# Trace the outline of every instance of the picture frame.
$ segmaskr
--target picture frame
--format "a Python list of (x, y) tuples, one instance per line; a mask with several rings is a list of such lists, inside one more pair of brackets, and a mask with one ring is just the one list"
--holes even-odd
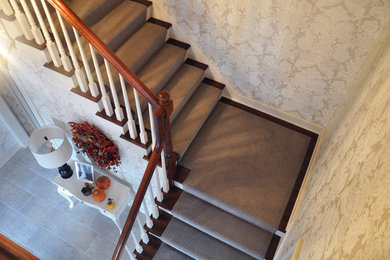
[(95, 178), (94, 174), (93, 165), (81, 162), (75, 161), (75, 165), (76, 173), (78, 179), (88, 183), (94, 183), (94, 178)]

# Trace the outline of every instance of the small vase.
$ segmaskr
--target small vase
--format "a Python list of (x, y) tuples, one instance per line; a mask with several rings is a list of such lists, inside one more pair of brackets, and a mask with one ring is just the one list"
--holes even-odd
[(73, 171), (70, 166), (67, 163), (65, 164), (60, 167), (58, 167), (58, 169), (59, 173), (62, 178), (66, 179), (70, 178), (73, 174)]

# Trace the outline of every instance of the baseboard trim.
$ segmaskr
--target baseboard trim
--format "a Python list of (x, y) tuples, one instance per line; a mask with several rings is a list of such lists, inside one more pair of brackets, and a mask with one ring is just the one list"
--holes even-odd
[(294, 225), (297, 216), (301, 207), (304, 195), (308, 187), (311, 176), (313, 169), (315, 163), (319, 153), (319, 150), (322, 144), (326, 130), (325, 127), (322, 132), (319, 134), (316, 145), (314, 149), (313, 154), (311, 159), (305, 176), (300, 189), (287, 225), (286, 229), (286, 233), (282, 240), (279, 244), (277, 249), (275, 253), (275, 259), (281, 259), (281, 254), (284, 247), (285, 242), (289, 236), (290, 234), (291, 226)]
[(285, 120), (281, 119), (278, 117), (276, 117), (271, 114), (253, 108), (248, 106), (247, 105), (222, 96), (220, 101), (222, 102), (243, 110), (247, 112), (257, 116), (268, 120), (288, 128), (305, 135), (317, 138), (318, 134), (314, 132)]
[(0, 157), (0, 167), (1, 167), (9, 160), (14, 156), (21, 147), (17, 144), (15, 144), (4, 156)]
[(230, 89), (228, 85), (223, 93), (223, 97), (230, 99), (234, 101), (245, 105), (253, 109), (257, 110), (266, 114), (284, 121), (314, 133), (319, 134), (323, 131), (324, 127), (320, 125), (301, 118), (297, 116), (287, 112), (281, 110), (261, 102), (261, 101), (257, 100), (234, 93), (237, 90), (231, 91), (231, 87)]

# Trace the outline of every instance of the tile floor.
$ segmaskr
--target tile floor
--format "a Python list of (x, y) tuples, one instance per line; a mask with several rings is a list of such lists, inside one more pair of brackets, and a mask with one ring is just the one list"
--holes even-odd
[[(73, 260), (82, 259), (99, 259), (110, 260), (120, 233), (118, 229), (110, 219), (100, 214), (97, 210), (80, 203), (76, 203), (74, 208), (70, 209), (67, 201), (57, 193), (56, 187), (51, 181), (57, 175), (57, 170), (45, 169), (39, 166), (28, 149), (20, 149), (9, 161), (0, 168), (0, 232), (26, 249), (41, 259), (69, 259)], [(121, 259), (130, 259), (125, 251)], [(129, 241), (130, 250), (133, 251), (133, 241)], [(121, 215), (122, 225), (125, 220), (126, 214)]]

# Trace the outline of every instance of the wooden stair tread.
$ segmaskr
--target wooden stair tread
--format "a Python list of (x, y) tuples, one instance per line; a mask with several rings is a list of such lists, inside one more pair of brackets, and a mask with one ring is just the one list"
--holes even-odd
[(171, 187), (169, 192), (167, 193), (163, 192), (164, 198), (160, 203), (156, 198), (155, 201), (157, 205), (170, 211), (171, 211), (179, 198), (183, 190), (177, 187), (173, 186), (174, 187)]
[(176, 168), (176, 173), (173, 179), (175, 181), (181, 184), (183, 184), (185, 180), (188, 176), (190, 174), (191, 170), (179, 164), (178, 164)]
[[(112, 116), (108, 116), (106, 113), (105, 109), (104, 109), (101, 111), (96, 112), (96, 115), (109, 121), (117, 125), (122, 127), (126, 124), (127, 120), (127, 118), (126, 109), (122, 108), (124, 116), (124, 119), (121, 121), (117, 120), (116, 118), (115, 111)], [(114, 106), (113, 107), (114, 109)]]
[(144, 226), (145, 230), (159, 237), (161, 237), (161, 236), (168, 225), (171, 219), (172, 219), (172, 215), (163, 210), (159, 209), (159, 217), (160, 218), (156, 219), (152, 217), (153, 225), (153, 227), (151, 228), (147, 227), (146, 224)]
[(78, 85), (77, 87), (72, 88), (71, 91), (72, 92), (81, 96), (90, 100), (94, 102), (98, 102), (101, 98), (101, 94), (100, 93), (97, 97), (93, 97), (88, 89), (87, 93), (86, 91), (85, 93), (81, 91), (81, 90)]
[[(147, 149), (149, 148), (152, 143), (151, 139), (152, 139), (150, 131), (146, 129), (146, 132), (148, 137), (148, 141), (144, 145), (141, 141), (139, 135), (134, 139), (131, 138), (128, 131), (127, 130), (126, 134), (122, 134), (120, 137), (125, 140), (130, 142), (142, 148)], [(139, 133), (139, 129), (138, 125), (136, 125), (137, 131), (137, 133)]]
[(135, 249), (133, 253), (137, 256), (137, 259), (152, 259), (155, 254), (159, 248), (162, 242), (161, 240), (156, 237), (152, 235), (148, 234), (149, 242), (150, 243), (146, 244), (145, 243), (141, 241), (140, 245), (142, 246), (143, 250), (142, 254), (138, 253)]

